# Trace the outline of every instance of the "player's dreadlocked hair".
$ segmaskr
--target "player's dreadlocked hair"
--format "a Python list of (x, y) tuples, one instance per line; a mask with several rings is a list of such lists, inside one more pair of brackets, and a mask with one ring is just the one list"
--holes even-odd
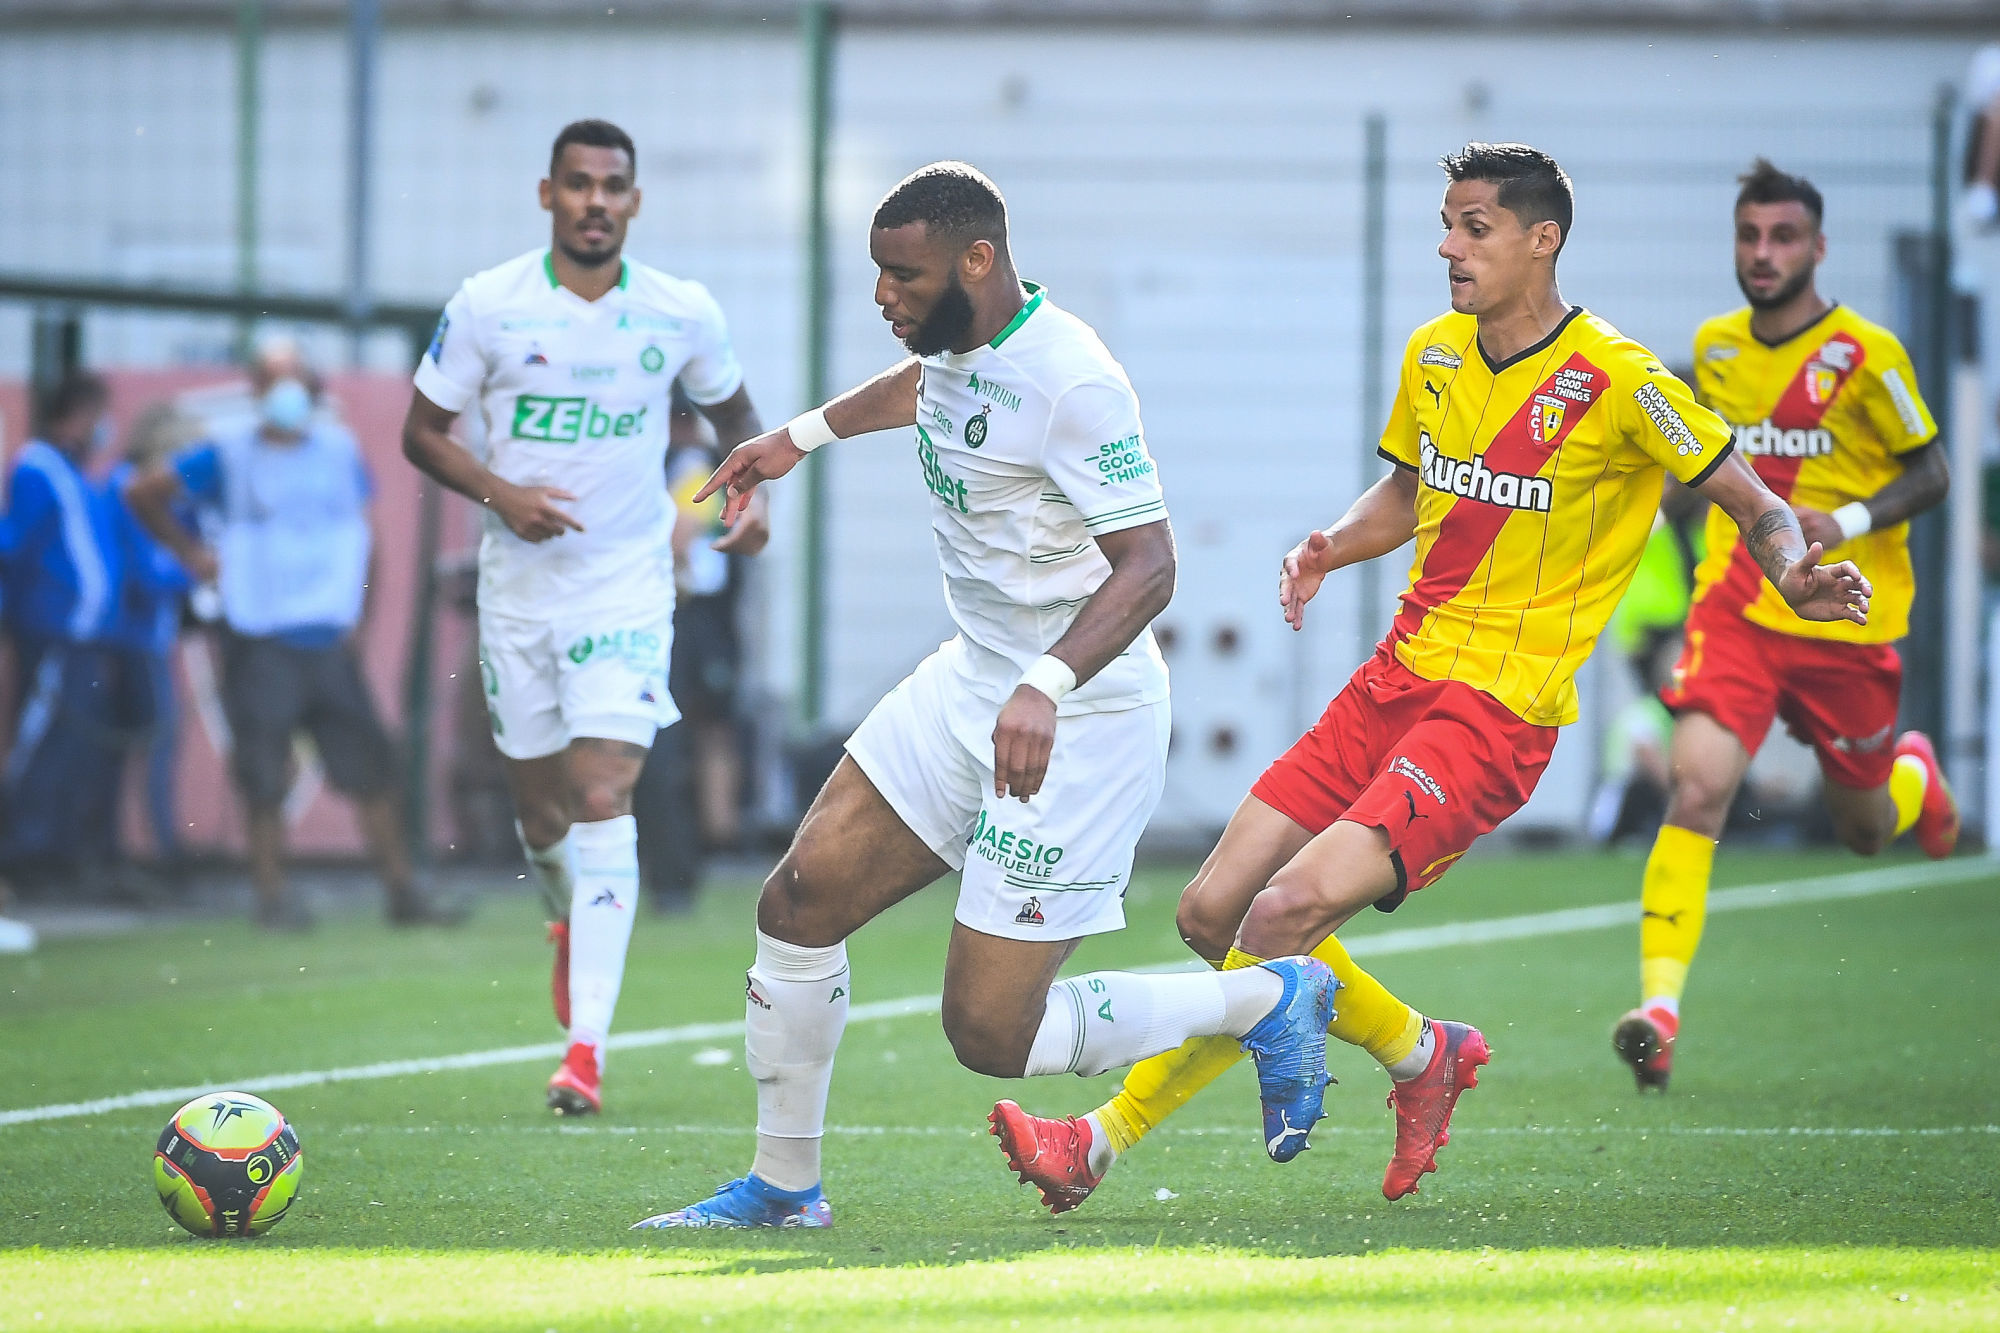
[(1499, 205), (1515, 215), (1525, 227), (1552, 220), (1559, 226), (1558, 257), (1570, 234), (1573, 212), (1573, 186), (1566, 172), (1545, 152), (1524, 144), (1473, 142), (1439, 160), (1452, 182), (1481, 181), (1497, 185)]
[(1819, 190), (1806, 178), (1782, 171), (1766, 158), (1759, 156), (1748, 171), (1738, 177), (1740, 188), (1735, 205), (1798, 202), (1811, 214), (1815, 230), (1820, 227), (1823, 217), (1823, 198)]
[(560, 131), (551, 149), (550, 176), (554, 176), (564, 148), (570, 144), (623, 150), (636, 171), (636, 154), (633, 142), (627, 133), (615, 124), (603, 119), (587, 118), (571, 122)]
[(931, 233), (967, 245), (976, 240), (988, 240), (1004, 255), (1006, 248), (1006, 205), (996, 185), (979, 170), (961, 161), (940, 161), (918, 169), (893, 187), (876, 208), (872, 223), (874, 229), (894, 229), (921, 221)]

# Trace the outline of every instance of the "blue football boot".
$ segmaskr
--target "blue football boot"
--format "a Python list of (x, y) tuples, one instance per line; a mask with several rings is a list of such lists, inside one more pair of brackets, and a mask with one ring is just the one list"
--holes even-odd
[(1276, 1006), (1241, 1039), (1242, 1048), (1252, 1056), (1257, 1067), (1267, 1152), (1274, 1161), (1285, 1163), (1307, 1149), (1309, 1131), (1323, 1115), (1323, 1096), (1329, 1077), (1326, 1065), (1327, 1029), (1334, 1016), (1333, 999), (1340, 984), (1325, 963), (1304, 955), (1270, 960), (1260, 965), (1280, 977), (1285, 987)]
[(681, 1209), (651, 1217), (634, 1224), (631, 1229), (721, 1227), (744, 1228), (767, 1227), (796, 1228), (823, 1228), (831, 1226), (831, 1210), (819, 1184), (802, 1191), (785, 1191), (751, 1175), (731, 1181), (718, 1189), (714, 1196)]

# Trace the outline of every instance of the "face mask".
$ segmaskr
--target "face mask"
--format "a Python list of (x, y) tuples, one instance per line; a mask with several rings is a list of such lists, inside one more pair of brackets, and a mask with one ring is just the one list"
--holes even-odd
[(311, 418), (313, 406), (309, 391), (298, 379), (286, 378), (274, 382), (261, 398), (260, 408), (263, 421), (272, 428), (289, 433), (301, 433)]

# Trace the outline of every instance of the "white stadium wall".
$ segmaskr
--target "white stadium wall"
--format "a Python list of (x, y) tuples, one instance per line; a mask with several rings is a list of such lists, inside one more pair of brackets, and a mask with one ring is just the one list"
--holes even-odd
[[(833, 159), (834, 381), (868, 375), (898, 353), (872, 306), (864, 230), (871, 205), (903, 171), (942, 155), (979, 163), (1008, 191), (1021, 270), (1099, 329), (1136, 383), (1183, 551), (1180, 595), (1161, 623), (1172, 629), (1177, 742), (1161, 826), (1217, 826), (1268, 758), (1308, 723), (1385, 627), (1402, 568), (1385, 571), (1374, 606), (1354, 573), (1333, 578), (1297, 637), (1276, 616), (1274, 564), (1296, 535), (1333, 517), (1379, 468), (1360, 424), (1361, 118), (1376, 109), (1388, 118), (1386, 372), (1391, 376), (1405, 331), (1443, 305), (1434, 159), (1468, 139), (1524, 138), (1554, 152), (1578, 183), (1578, 224), (1561, 263), (1563, 290), (1680, 365), (1697, 321), (1734, 303), (1727, 222), (1734, 175), (1758, 152), (1817, 179), (1829, 198), (1827, 291), (1888, 319), (1891, 235), (1926, 224), (1930, 109), (1937, 86), (1962, 74), (1966, 41), (1866, 33), (1386, 29), (859, 26), (840, 37)], [(625, 26), (617, 40), (554, 23), (390, 27), (380, 76), (374, 262), (380, 296), (441, 301), (460, 277), (544, 240), (532, 193), (553, 129), (574, 115), (608, 115), (634, 132), (647, 199), (632, 252), (708, 283), (722, 301), (768, 421), (801, 406), (804, 112), (796, 35), (783, 25)], [(0, 30), (0, 173), (31, 188), (0, 215), (0, 267), (64, 275), (225, 283), (233, 271), (233, 58), (226, 28), (42, 25)], [(947, 631), (927, 525), (925, 489), (906, 442), (882, 438), (831, 451), (828, 721), (848, 726)], [(268, 35), (263, 102), (263, 269), (274, 287), (332, 292), (344, 273), (345, 62), (337, 29), (275, 26)], [(798, 658), (797, 486), (779, 493), (780, 535), (763, 573), (767, 684), (789, 696)], [(88, 327), (93, 359), (139, 365), (220, 355), (214, 335), (166, 319), (95, 314)], [(1558, 755), (1525, 821), (1574, 828), (1587, 804), (1598, 750), (1588, 725)], [(25, 365), (26, 318), (0, 316), (0, 371)]]

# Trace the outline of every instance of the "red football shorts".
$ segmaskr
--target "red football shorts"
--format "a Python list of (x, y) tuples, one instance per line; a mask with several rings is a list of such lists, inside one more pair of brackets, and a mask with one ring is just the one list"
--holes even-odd
[(1892, 645), (1837, 642), (1784, 634), (1750, 623), (1741, 616), (1696, 606), (1689, 619), (1683, 652), (1660, 698), (1676, 714), (1689, 710), (1705, 713), (1733, 734), (1754, 757), (1777, 717), (1796, 738), (1814, 747), (1827, 780), (1847, 788), (1868, 789), (1887, 783), (1892, 769), (1902, 670), (1899, 653)]
[(1550, 759), (1558, 728), (1527, 723), (1491, 696), (1462, 682), (1428, 680), (1403, 667), (1386, 644), (1353, 675), (1316, 724), (1258, 778), (1250, 794), (1316, 835), (1342, 819), (1383, 830), (1388, 835), (1399, 886), (1375, 905), (1390, 912), (1411, 892), (1435, 882), (1480, 837), (1525, 804)]

